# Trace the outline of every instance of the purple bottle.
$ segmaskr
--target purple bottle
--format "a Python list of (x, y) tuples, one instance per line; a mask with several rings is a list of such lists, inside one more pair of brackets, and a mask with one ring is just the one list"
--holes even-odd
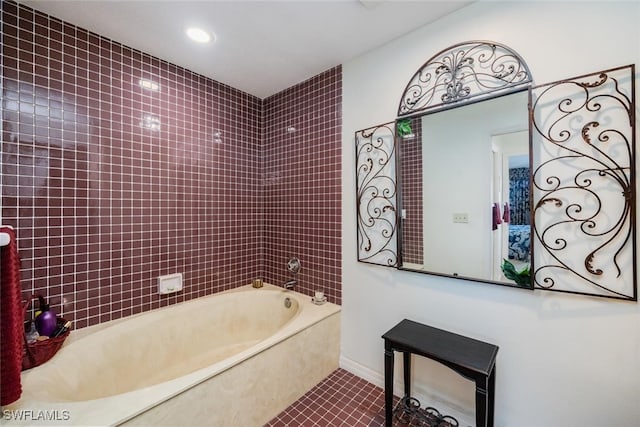
[(46, 304), (42, 296), (38, 296), (40, 304), (40, 309), (41, 313), (35, 318), (36, 329), (40, 335), (45, 336), (51, 337), (55, 330), (57, 325), (57, 317), (54, 311), (50, 310), (49, 304)]

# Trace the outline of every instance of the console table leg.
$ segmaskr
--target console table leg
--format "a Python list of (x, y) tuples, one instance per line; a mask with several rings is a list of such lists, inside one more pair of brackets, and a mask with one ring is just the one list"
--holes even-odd
[(384, 355), (385, 363), (385, 427), (392, 427), (393, 401), (393, 386), (394, 354), (393, 350), (389, 349), (385, 349), (385, 357)]
[(403, 368), (404, 378), (403, 376), (404, 384), (404, 396), (406, 397), (410, 396), (410, 392), (411, 364), (411, 354), (408, 352), (403, 352)]
[(476, 427), (488, 427), (489, 425), (487, 422), (487, 410), (488, 406), (487, 395), (487, 389), (486, 378), (481, 380), (476, 380)]
[(488, 380), (488, 403), (487, 426), (492, 427), (494, 424), (494, 418), (495, 396), (495, 383), (496, 367), (494, 366)]

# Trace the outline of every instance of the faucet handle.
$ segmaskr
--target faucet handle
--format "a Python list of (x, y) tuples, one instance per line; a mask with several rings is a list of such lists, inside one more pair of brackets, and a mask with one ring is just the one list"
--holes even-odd
[(288, 261), (287, 266), (288, 271), (294, 274), (298, 273), (301, 267), (301, 263), (299, 259), (297, 257), (293, 257)]

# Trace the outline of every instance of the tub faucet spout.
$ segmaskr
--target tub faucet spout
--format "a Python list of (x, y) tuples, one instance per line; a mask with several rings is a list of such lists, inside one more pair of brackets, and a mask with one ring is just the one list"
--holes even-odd
[(300, 269), (301, 264), (299, 258), (293, 257), (288, 261), (287, 266), (287, 271), (291, 274), (292, 278), (283, 284), (283, 287), (288, 290), (293, 289), (297, 284), (296, 276)]
[(286, 289), (293, 289), (297, 283), (297, 281), (294, 277), (294, 279), (291, 279), (284, 283), (283, 287)]

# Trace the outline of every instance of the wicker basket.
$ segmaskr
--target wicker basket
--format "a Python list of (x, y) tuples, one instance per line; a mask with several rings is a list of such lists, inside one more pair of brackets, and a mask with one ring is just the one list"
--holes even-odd
[[(40, 365), (46, 362), (53, 357), (62, 346), (65, 340), (70, 335), (70, 330), (68, 330), (59, 336), (41, 341), (37, 341), (32, 343), (28, 343), (25, 334), (24, 341), (24, 346), (22, 362), (22, 370), (26, 370)], [(63, 317), (57, 317), (57, 326), (62, 326), (67, 322)], [(25, 313), (29, 305), (30, 301), (25, 304)]]

